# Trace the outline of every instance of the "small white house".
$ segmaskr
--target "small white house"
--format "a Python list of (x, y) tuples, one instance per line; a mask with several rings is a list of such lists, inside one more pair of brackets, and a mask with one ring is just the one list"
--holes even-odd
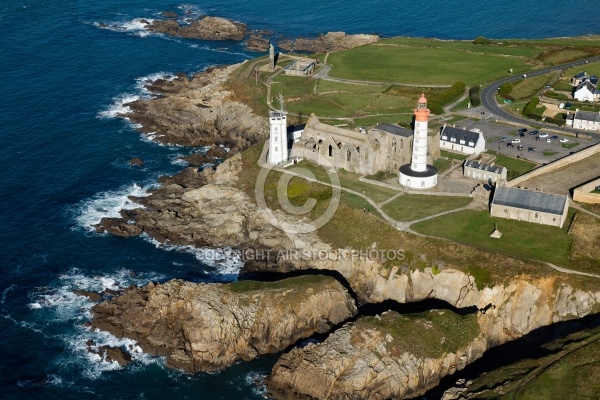
[(440, 138), (440, 149), (448, 150), (468, 155), (475, 154), (475, 155), (479, 154), (485, 150), (485, 141), (482, 131), (476, 128), (469, 130), (462, 129), (445, 125), (444, 125), (441, 131)]
[(579, 85), (574, 89), (573, 96), (575, 100), (583, 101), (587, 101), (591, 102), (596, 101), (600, 98), (600, 91), (589, 81), (585, 81)]
[(576, 110), (575, 114), (568, 114), (566, 121), (567, 125), (571, 126), (576, 129), (596, 131), (600, 130), (600, 113), (594, 112), (589, 112)]

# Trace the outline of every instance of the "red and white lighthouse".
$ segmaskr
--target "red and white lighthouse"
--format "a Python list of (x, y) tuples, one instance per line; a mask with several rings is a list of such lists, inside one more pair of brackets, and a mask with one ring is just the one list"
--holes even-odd
[(426, 189), (434, 187), (437, 183), (437, 169), (433, 166), (427, 164), (428, 128), (428, 122), (430, 111), (427, 107), (427, 100), (423, 93), (414, 112), (415, 117), (414, 128), (413, 143), (411, 163), (400, 167), (400, 176), (399, 180), (401, 185), (413, 189)]

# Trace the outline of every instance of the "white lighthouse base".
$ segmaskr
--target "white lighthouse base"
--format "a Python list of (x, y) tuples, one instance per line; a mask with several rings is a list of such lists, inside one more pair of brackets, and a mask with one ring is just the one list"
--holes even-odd
[(407, 164), (400, 167), (399, 181), (402, 186), (412, 189), (429, 189), (435, 187), (437, 183), (437, 177), (438, 173), (437, 168), (431, 165), (427, 165), (426, 171), (413, 171), (410, 164)]

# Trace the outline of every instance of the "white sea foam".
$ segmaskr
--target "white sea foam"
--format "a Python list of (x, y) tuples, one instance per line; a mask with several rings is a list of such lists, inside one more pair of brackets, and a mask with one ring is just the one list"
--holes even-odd
[(99, 112), (97, 116), (100, 118), (114, 118), (119, 117), (126, 118), (127, 113), (131, 112), (131, 109), (126, 104), (139, 100), (142, 96), (138, 94), (125, 93), (118, 96), (114, 98), (112, 102), (106, 109)]
[(143, 94), (148, 95), (152, 95), (152, 92), (149, 91), (147, 87), (149, 85), (160, 79), (168, 81), (173, 81), (176, 77), (174, 74), (167, 72), (158, 72), (143, 76), (135, 79), (136, 81), (136, 88)]
[(146, 191), (153, 186), (141, 186), (134, 183), (112, 191), (108, 191), (99, 193), (87, 200), (83, 201), (76, 207), (75, 218), (79, 226), (84, 228), (89, 231), (95, 231), (93, 226), (99, 223), (103, 217), (115, 218), (120, 216), (120, 211), (137, 208), (143, 208), (142, 206), (130, 200), (128, 196), (145, 197), (150, 194)]
[(256, 395), (266, 398), (267, 391), (265, 381), (266, 376), (268, 375), (257, 372), (248, 372), (244, 377), (245, 383), (249, 385), (253, 385), (252, 392)]
[(4, 304), (7, 296), (9, 292), (15, 288), (17, 287), (13, 284), (12, 284), (6, 288), (2, 291), (2, 295), (1, 297), (0, 304)]
[(97, 27), (102, 29), (106, 29), (119, 32), (123, 32), (140, 37), (144, 37), (149, 35), (154, 32), (149, 31), (147, 27), (149, 24), (153, 23), (154, 19), (142, 18), (136, 18), (131, 20), (125, 21), (102, 23), (94, 22), (93, 25)]
[[(151, 281), (157, 281), (164, 280), (164, 276), (157, 274), (134, 274), (126, 269), (120, 269), (108, 275), (87, 275), (77, 268), (73, 268), (66, 273), (59, 276), (60, 281), (56, 288), (39, 288), (29, 294), (30, 299), (34, 300), (29, 306), (34, 310), (42, 309), (44, 314), (44, 319), (62, 323), (77, 321), (80, 323), (73, 333), (59, 337), (65, 341), (71, 353), (57, 363), (76, 363), (84, 376), (90, 379), (97, 379), (102, 372), (121, 369), (120, 365), (115, 362), (107, 362), (105, 358), (88, 350), (88, 340), (93, 340), (94, 344), (91, 349), (97, 351), (99, 347), (106, 345), (114, 347), (122, 347), (130, 353), (135, 365), (146, 365), (152, 363), (162, 363), (161, 359), (144, 354), (135, 341), (128, 339), (119, 339), (107, 332), (87, 329), (82, 323), (92, 318), (90, 311), (94, 303), (84, 296), (75, 295), (73, 291), (78, 289), (96, 292), (101, 292), (105, 290), (118, 290), (123, 289), (133, 284), (141, 285)], [(63, 381), (57, 381), (58, 385)]]
[(184, 252), (192, 254), (198, 260), (212, 269), (211, 273), (215, 273), (221, 275), (238, 275), (240, 270), (243, 265), (242, 252), (231, 247), (211, 248), (199, 248), (189, 245), (171, 245), (161, 243), (147, 235), (143, 234), (144, 239), (155, 245), (158, 248), (168, 251)]

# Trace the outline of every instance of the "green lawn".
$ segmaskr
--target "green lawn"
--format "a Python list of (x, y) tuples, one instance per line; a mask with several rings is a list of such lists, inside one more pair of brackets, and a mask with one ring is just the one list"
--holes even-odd
[(567, 82), (558, 82), (552, 86), (555, 91), (562, 91), (571, 92), (573, 89), (573, 85)]
[[(398, 193), (398, 191), (379, 186), (364, 182), (359, 181), (359, 175), (342, 170), (338, 170), (337, 175), (343, 188), (347, 188), (363, 194), (367, 196), (377, 203), (385, 201)], [(296, 168), (303, 168), (313, 173), (316, 178), (325, 182), (330, 182), (330, 179), (326, 169), (322, 167), (307, 161), (303, 161), (295, 165), (287, 168), (293, 170)], [(304, 172), (298, 170), (294, 172), (302, 173)]]
[(445, 150), (441, 150), (440, 152), (441, 156), (446, 157), (449, 159), (454, 160), (458, 160), (462, 161), (466, 159), (467, 157), (467, 155), (461, 154), (456, 153)]
[(447, 170), (451, 167), (452, 163), (452, 161), (447, 159), (442, 158), (438, 158), (433, 162), (433, 166), (437, 168), (439, 173), (445, 172)]
[(468, 205), (473, 199), (465, 197), (444, 196), (440, 196), (413, 194), (403, 194), (382, 207), (383, 211), (392, 218), (398, 221), (411, 221), (439, 213)]
[(536, 167), (535, 163), (502, 155), (495, 151), (488, 151), (485, 153), (497, 155), (496, 156), (495, 164), (507, 168), (507, 179), (510, 180), (515, 178), (528, 172)]
[[(490, 217), (489, 211), (482, 211), (464, 210), (421, 222), (410, 227), (419, 233), (441, 237), (476, 246), (487, 250), (529, 259), (546, 261), (566, 267), (569, 263), (569, 255), (572, 239), (567, 233), (568, 226), (573, 214), (571, 209), (563, 228), (560, 228), (521, 221)], [(503, 235), (501, 239), (494, 239), (489, 237), (496, 224)]]
[(547, 150), (543, 152), (543, 156), (548, 157), (552, 156), (556, 154), (558, 154), (558, 152), (549, 150)]
[(518, 82), (513, 84), (512, 90), (510, 93), (511, 96), (516, 99), (528, 99), (532, 97), (544, 87), (556, 74), (556, 72), (550, 73), (538, 76), (526, 78), (518, 81)]
[[(409, 40), (410, 44), (404, 38), (398, 39), (383, 40), (375, 44), (359, 47), (345, 51), (330, 54), (328, 62), (332, 65), (331, 76), (340, 78), (381, 82), (432, 85), (451, 85), (457, 81), (463, 81), (468, 85), (492, 80), (507, 75), (510, 68), (516, 73), (531, 69), (527, 62), (530, 56), (540, 51), (530, 49), (478, 46), (465, 42), (435, 42), (424, 40)], [(519, 53), (519, 56), (506, 57), (507, 52)]]

